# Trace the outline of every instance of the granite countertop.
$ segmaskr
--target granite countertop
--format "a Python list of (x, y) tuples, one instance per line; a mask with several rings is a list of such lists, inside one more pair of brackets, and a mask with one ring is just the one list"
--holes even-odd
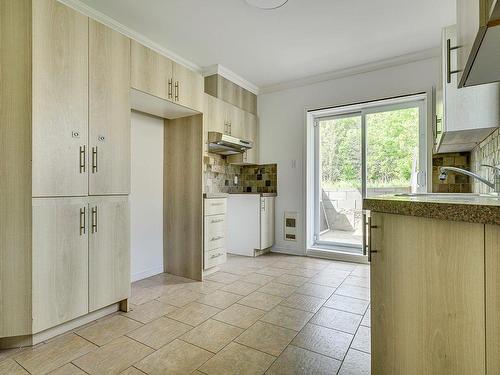
[(276, 197), (278, 193), (268, 193), (248, 192), (238, 192), (236, 193), (205, 193), (204, 192), (203, 197), (207, 199), (226, 198), (230, 195), (259, 195), (262, 197)]
[(228, 193), (231, 195), (259, 195), (262, 197), (276, 197), (277, 195), (277, 193), (267, 193), (249, 192), (239, 192), (235, 193)]
[(425, 217), (453, 221), (463, 221), (467, 222), (500, 225), (500, 197), (472, 194), (418, 194), (413, 196), (390, 195), (371, 197), (363, 199), (363, 209), (376, 212)]

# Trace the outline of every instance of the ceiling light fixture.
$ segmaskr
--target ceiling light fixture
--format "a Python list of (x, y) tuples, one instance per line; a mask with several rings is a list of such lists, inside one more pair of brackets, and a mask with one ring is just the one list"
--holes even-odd
[(271, 10), (279, 8), (285, 5), (288, 1), (289, 0), (246, 0), (247, 3), (252, 6), (260, 9), (267, 10)]

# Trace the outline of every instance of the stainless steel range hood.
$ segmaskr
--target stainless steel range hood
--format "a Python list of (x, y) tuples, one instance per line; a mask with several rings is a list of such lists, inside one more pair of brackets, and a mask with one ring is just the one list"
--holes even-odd
[(253, 147), (253, 142), (244, 140), (228, 135), (217, 132), (208, 132), (208, 149), (210, 153), (213, 153), (226, 156), (231, 155), (240, 154)]

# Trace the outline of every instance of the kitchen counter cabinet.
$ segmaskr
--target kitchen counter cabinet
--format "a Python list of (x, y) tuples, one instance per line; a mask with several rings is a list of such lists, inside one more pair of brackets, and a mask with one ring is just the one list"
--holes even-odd
[(500, 226), (494, 225), (485, 225), (485, 255), (486, 277), (486, 336), (487, 374), (497, 374), (500, 368)]
[(411, 216), (371, 212), (371, 250), (377, 252), (372, 254), (371, 273), (372, 375), (407, 374), (443, 374), (485, 374), (485, 284), (484, 225), (475, 223), (455, 222)]

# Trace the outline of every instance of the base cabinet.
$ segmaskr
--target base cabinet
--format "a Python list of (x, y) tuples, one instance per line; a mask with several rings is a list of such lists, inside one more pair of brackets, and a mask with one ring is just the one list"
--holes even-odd
[(86, 225), (88, 210), (86, 198), (62, 198), (48, 199), (33, 199), (33, 284), (32, 289), (33, 333), (39, 332), (88, 313), (88, 233)]
[(130, 240), (129, 229), (130, 225), (129, 202), (127, 196), (121, 197), (92, 197), (89, 201), (90, 224), (89, 229), (89, 312), (108, 306), (114, 303), (128, 298), (130, 294)]
[(485, 245), (486, 285), (486, 324), (487, 374), (497, 374), (500, 370), (500, 226), (496, 225), (486, 225), (485, 230)]
[(372, 212), (371, 249), (373, 253), (371, 266), (372, 374), (377, 375), (403, 374), (408, 375), (434, 374), (447, 375), (486, 374), (485, 323), (485, 241), (483, 224), (445, 221), (425, 218)]
[(129, 205), (127, 196), (113, 197), (51, 198), (33, 198), (33, 299), (32, 303), (33, 317), (33, 333), (40, 332), (128, 298), (130, 294), (129, 223)]

